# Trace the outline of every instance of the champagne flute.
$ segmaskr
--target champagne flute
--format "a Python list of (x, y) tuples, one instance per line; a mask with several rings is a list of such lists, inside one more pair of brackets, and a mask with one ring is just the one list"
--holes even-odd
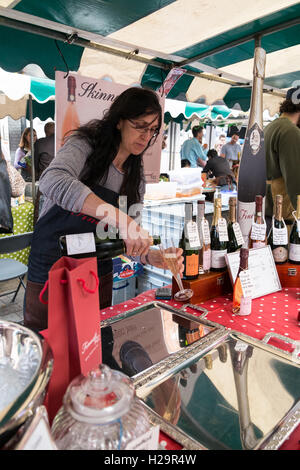
[(173, 296), (176, 300), (184, 302), (189, 300), (194, 294), (193, 290), (189, 289), (185, 289), (182, 282), (178, 268), (177, 261), (177, 249), (174, 243), (173, 239), (171, 239), (160, 243), (159, 247), (163, 262), (167, 265), (168, 269), (170, 270), (176, 281), (179, 288), (179, 291)]

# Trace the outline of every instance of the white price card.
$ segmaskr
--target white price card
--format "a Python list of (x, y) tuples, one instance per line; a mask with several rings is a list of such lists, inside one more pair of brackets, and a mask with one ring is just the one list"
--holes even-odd
[[(249, 250), (248, 267), (248, 271), (250, 274), (253, 285), (253, 292), (252, 299), (254, 299), (278, 291), (282, 289), (271, 248), (269, 245), (259, 248)], [(225, 257), (232, 284), (234, 284), (239, 269), (240, 259), (240, 252), (238, 251), (232, 253), (227, 253)]]
[(251, 235), (251, 239), (254, 240), (264, 241), (266, 236), (266, 224), (260, 224), (254, 223), (252, 224)]
[(273, 244), (276, 245), (283, 246), (288, 244), (288, 234), (286, 226), (283, 228), (275, 228), (273, 225)]
[(240, 340), (238, 340), (235, 345), (234, 349), (239, 352), (243, 352), (247, 350), (248, 346), (246, 343)]
[(243, 292), (243, 296), (246, 298), (252, 298), (254, 289), (254, 285), (252, 279), (251, 274), (249, 270), (244, 270), (246, 271), (241, 271), (239, 275), (241, 283), (242, 290)]
[(48, 420), (48, 415), (45, 407), (42, 405), (36, 409), (35, 415), (32, 421), (14, 450), (58, 450), (56, 445), (52, 437)]
[(235, 222), (233, 225), (233, 229), (236, 240), (238, 245), (244, 245), (244, 241), (240, 226), (238, 222)]
[(201, 223), (202, 239), (202, 240), (205, 245), (209, 245), (211, 242), (210, 232), (209, 225), (208, 221), (205, 219), (203, 219)]
[(88, 253), (96, 252), (95, 240), (93, 232), (77, 234), (72, 234), (66, 235), (67, 254), (71, 256), (71, 255)]
[(145, 433), (141, 436), (129, 442), (126, 447), (125, 450), (157, 450), (158, 448), (159, 434), (159, 426), (157, 425), (158, 426), (153, 426), (149, 431)]
[(220, 218), (218, 221), (218, 228), (219, 238), (220, 242), (226, 242), (229, 240), (228, 237), (227, 223), (225, 218)]
[(187, 223), (186, 227), (187, 233), (187, 237), (189, 241), (190, 247), (191, 248), (200, 248), (201, 243), (200, 242), (199, 236), (198, 227), (196, 223), (192, 221), (191, 221)]

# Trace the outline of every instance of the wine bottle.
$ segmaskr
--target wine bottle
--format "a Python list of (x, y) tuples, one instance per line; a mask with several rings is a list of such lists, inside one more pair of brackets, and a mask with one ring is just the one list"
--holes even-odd
[(80, 122), (76, 108), (76, 81), (75, 76), (69, 75), (67, 81), (67, 86), (68, 92), (67, 101), (68, 101), (64, 118), (63, 120), (61, 132), (62, 132), (62, 141), (65, 135), (70, 131), (79, 127)]
[(271, 247), (275, 263), (278, 264), (282, 264), (286, 262), (288, 258), (288, 233), (287, 228), (282, 216), (283, 195), (276, 195), (275, 206), (275, 211), (274, 216), (272, 222), (272, 226), (268, 238), (268, 243)]
[(249, 248), (259, 248), (265, 246), (267, 243), (266, 228), (266, 224), (263, 215), (263, 211), (262, 207), (263, 203), (263, 198), (261, 195), (257, 195), (255, 199), (255, 213), (254, 220), (252, 224), (250, 235)]
[(254, 58), (253, 80), (249, 120), (247, 130), (239, 167), (238, 182), (238, 221), (240, 225), (246, 248), (249, 240), (249, 235), (255, 210), (255, 196), (260, 195), (265, 196), (266, 186), (266, 164), (263, 127), (263, 89), (265, 69), (266, 53), (264, 49), (256, 46)]
[(199, 256), (200, 242), (197, 224), (193, 219), (193, 203), (185, 203), (185, 217), (184, 226), (181, 239), (179, 243), (179, 247), (183, 249), (184, 265), (183, 278), (189, 280), (198, 278), (199, 272)]
[(227, 225), (226, 220), (221, 218), (221, 198), (216, 198), (214, 201), (214, 213), (212, 225), (211, 230), (211, 271), (222, 271), (226, 269), (226, 264), (225, 255), (227, 252), (227, 246), (228, 238)]
[(199, 274), (203, 274), (209, 272), (211, 265), (211, 245), (210, 247), (211, 242), (209, 226), (208, 222), (205, 217), (205, 200), (198, 200), (197, 207), (197, 223), (200, 240), (199, 261)]
[[(75, 258), (96, 257), (100, 260), (110, 259), (125, 253), (126, 251), (126, 246), (124, 240), (118, 237), (118, 233), (114, 238), (108, 237), (104, 239), (98, 237), (92, 232), (87, 233), (77, 234), (70, 234), (59, 237), (59, 243), (61, 254), (61, 256), (70, 256)], [(152, 245), (157, 245), (161, 243), (161, 240), (159, 236), (152, 236)]]
[(243, 282), (247, 283), (247, 277), (246, 279), (248, 268), (248, 262), (249, 250), (245, 248), (240, 248), (240, 264), (237, 276), (234, 284), (233, 293), (233, 307), (232, 309), (233, 313), (241, 315), (247, 315), (251, 314), (252, 300), (251, 296), (245, 295), (242, 285), (242, 279), (241, 281), (242, 276), (244, 277)]
[(298, 195), (297, 198), (297, 208), (296, 213), (293, 213), (295, 219), (290, 235), (289, 257), (289, 261), (293, 264), (300, 264), (300, 195)]
[(240, 249), (244, 243), (243, 237), (241, 231), (239, 224), (236, 219), (236, 211), (237, 201), (235, 197), (229, 197), (229, 214), (228, 231), (228, 235), (229, 241), (228, 239), (227, 249), (228, 253), (234, 252)]

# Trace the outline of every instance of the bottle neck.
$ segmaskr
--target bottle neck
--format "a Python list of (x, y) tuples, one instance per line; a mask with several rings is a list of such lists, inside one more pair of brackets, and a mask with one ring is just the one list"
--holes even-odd
[(185, 206), (185, 223), (192, 221), (193, 215), (193, 204), (190, 203), (186, 203)]
[(265, 71), (266, 55), (265, 50), (260, 47), (255, 48), (254, 60), (253, 77), (253, 81), (251, 99), (250, 113), (249, 118), (248, 128), (251, 129), (256, 122), (260, 129), (263, 129), (263, 88)]
[(236, 205), (230, 205), (229, 210), (229, 219), (230, 223), (235, 223), (236, 221)]
[(282, 219), (282, 204), (281, 202), (277, 202), (275, 209), (275, 218), (276, 220), (281, 221)]
[(214, 213), (212, 225), (215, 226), (218, 224), (218, 221), (221, 217), (221, 207), (219, 205), (215, 205), (214, 209)]
[(262, 201), (257, 201), (256, 203), (255, 218), (255, 222), (258, 223), (263, 223), (262, 205)]
[(198, 219), (201, 220), (205, 217), (205, 204), (199, 204), (198, 202), (197, 211)]
[(297, 196), (297, 207), (296, 216), (297, 220), (300, 220), (300, 196)]

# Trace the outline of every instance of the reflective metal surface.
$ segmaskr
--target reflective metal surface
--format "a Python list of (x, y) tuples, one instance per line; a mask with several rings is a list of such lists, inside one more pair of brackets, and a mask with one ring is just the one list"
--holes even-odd
[(52, 355), (49, 347), (45, 341), (30, 330), (16, 323), (12, 322), (0, 321), (0, 446), (10, 437), (13, 430), (22, 425), (29, 416), (33, 415), (35, 409), (42, 401), (44, 392), (52, 371)]
[[(300, 360), (291, 360), (287, 353), (280, 353), (268, 345), (244, 335), (235, 332), (229, 334), (225, 340), (213, 347), (199, 358), (191, 358), (190, 362), (182, 365), (179, 370), (174, 369), (167, 379), (158, 375), (144, 387), (137, 388), (137, 394), (152, 411), (152, 422), (160, 425), (162, 430), (189, 449), (236, 450), (249, 449), (277, 449), (300, 422)], [(171, 370), (173, 364), (169, 363)]]
[[(174, 308), (159, 302), (151, 302), (140, 307), (126, 312), (101, 323), (103, 362), (112, 368), (122, 371), (131, 377), (135, 377), (136, 386), (146, 385), (158, 373), (160, 377), (169, 375), (176, 367), (180, 366), (192, 357), (197, 357), (222, 340), (228, 334), (226, 328), (203, 319), (198, 318), (182, 310)], [(169, 366), (172, 361), (172, 368)]]

